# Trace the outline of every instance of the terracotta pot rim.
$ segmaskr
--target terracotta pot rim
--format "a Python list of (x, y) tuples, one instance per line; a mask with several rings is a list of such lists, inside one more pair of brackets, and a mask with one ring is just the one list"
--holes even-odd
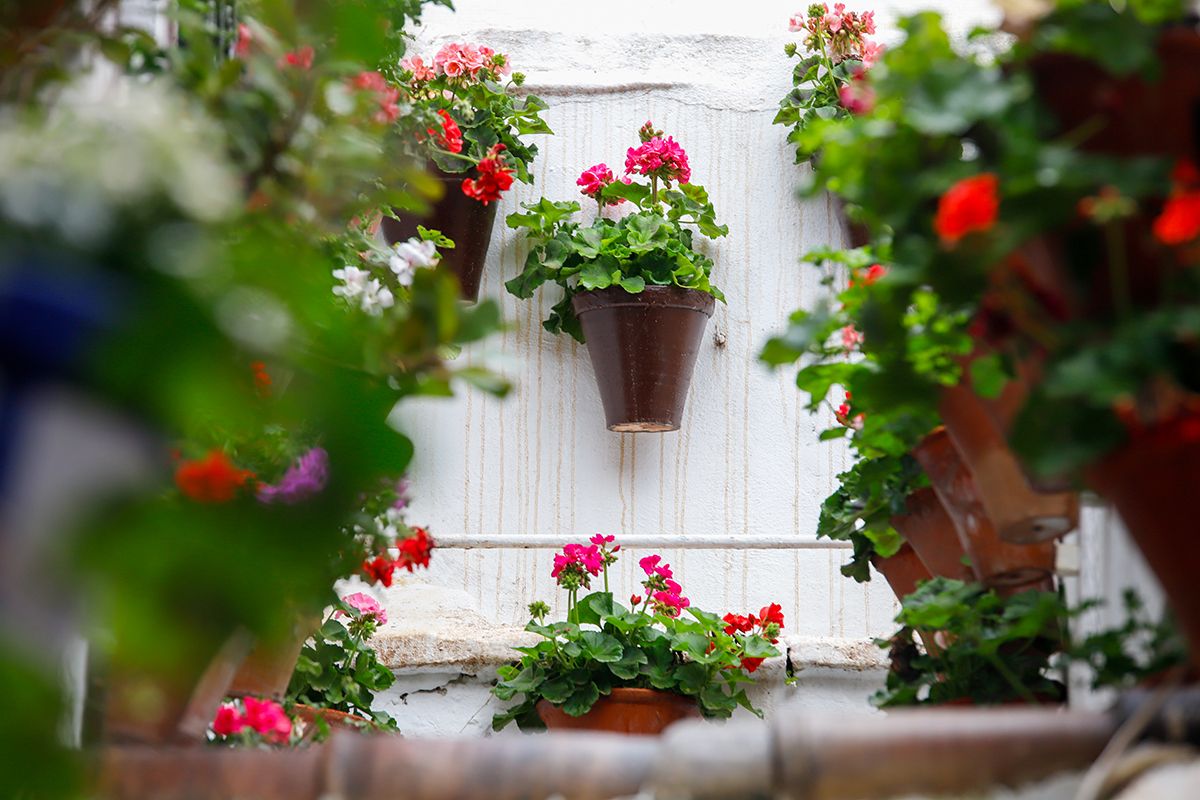
[(702, 313), (707, 317), (711, 317), (715, 309), (715, 297), (711, 294), (698, 289), (676, 286), (646, 285), (642, 292), (632, 293), (618, 286), (579, 292), (571, 300), (577, 316), (596, 310), (611, 308), (630, 307), (643, 307), (651, 304), (660, 308), (675, 308)]

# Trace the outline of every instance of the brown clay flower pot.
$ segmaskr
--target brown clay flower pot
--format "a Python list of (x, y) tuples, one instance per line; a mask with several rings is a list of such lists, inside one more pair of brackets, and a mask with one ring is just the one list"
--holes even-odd
[(916, 590), (918, 583), (931, 579), (933, 575), (917, 554), (911, 544), (905, 542), (897, 553), (884, 559), (876, 554), (871, 557), (871, 563), (885, 578), (899, 601)]
[(1140, 73), (1119, 77), (1107, 73), (1095, 61), (1068, 54), (1041, 54), (1030, 61), (1038, 96), (1059, 121), (1061, 129), (1066, 132), (1084, 128), (1091, 133), (1080, 144), (1084, 149), (1111, 154), (1172, 156), (1193, 159), (1200, 123), (1194, 110), (1200, 99), (1200, 33), (1190, 28), (1177, 27), (1162, 30), (1157, 47), (1159, 65), (1154, 78), (1144, 78)]
[(1053, 573), (1055, 562), (1055, 547), (1052, 541), (1034, 544), (1015, 544), (1001, 540), (984, 509), (971, 471), (956, 449), (944, 427), (929, 434), (912, 452), (925, 470), (942, 505), (953, 521), (961, 543), (971, 562), (972, 569), (987, 586), (998, 587), (1026, 586), (1042, 581)]
[(680, 427), (689, 386), (707, 323), (715, 308), (715, 297), (701, 291), (671, 286), (649, 286), (636, 295), (616, 287), (576, 294), (572, 305), (581, 323), (605, 411), (608, 430), (620, 432), (672, 432)]
[(425, 218), (408, 211), (398, 211), (398, 219), (383, 217), (382, 232), (390, 245), (405, 241), (417, 235), (417, 225), (440, 231), (456, 243), (453, 249), (440, 249), (443, 264), (456, 275), (460, 283), (463, 298), (473, 302), (478, 300), (483, 271), (497, 212), (498, 205), (495, 201), (486, 205), (464, 195), (461, 186), (466, 174), (452, 174), (435, 170), (434, 175), (443, 184), (444, 196), (433, 205), (431, 212)]
[(1196, 494), (1200, 487), (1200, 413), (1193, 412), (1146, 431), (1135, 433), (1127, 444), (1091, 468), (1087, 479), (1099, 493), (1114, 504), (1135, 542), (1162, 584), (1181, 630), (1189, 641), (1192, 665), (1200, 669), (1200, 547), (1200, 526), (1196, 512)]
[(614, 688), (609, 696), (600, 698), (589, 712), (579, 717), (572, 717), (546, 700), (538, 701), (537, 712), (549, 730), (582, 730), (639, 735), (657, 735), (674, 722), (700, 716), (699, 708), (693, 699), (669, 692), (640, 688)]
[(901, 534), (931, 575), (972, 582), (977, 579), (969, 565), (964, 564), (965, 551), (960, 541), (952, 520), (945, 510), (933, 489), (925, 488), (911, 494), (906, 500), (906, 513), (891, 520), (892, 525)]
[(294, 713), (308, 728), (309, 732), (313, 732), (317, 718), (324, 720), (331, 730), (345, 730), (361, 732), (370, 725), (370, 720), (358, 715), (332, 709), (318, 708), (302, 704), (296, 704), (293, 708)]
[(939, 403), (939, 413), (955, 448), (974, 477), (974, 484), (983, 508), (1000, 538), (1015, 543), (1032, 543), (1060, 538), (1078, 525), (1078, 495), (1071, 492), (1042, 493), (1034, 489), (1006, 440), (1003, 427), (1009, 420), (997, 420), (996, 411), (1007, 414), (1015, 405), (1011, 397), (1002, 398), (1002, 404), (989, 404), (964, 383), (943, 389)]
[(228, 691), (229, 695), (239, 696), (248, 695), (281, 700), (285, 695), (303, 644), (320, 627), (320, 617), (298, 618), (293, 625), (291, 635), (275, 641), (264, 641), (257, 643), (237, 672)]

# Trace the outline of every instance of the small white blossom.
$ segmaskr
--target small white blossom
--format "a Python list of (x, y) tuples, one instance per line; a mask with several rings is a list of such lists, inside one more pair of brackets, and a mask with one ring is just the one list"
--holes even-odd
[(436, 266), (440, 258), (434, 242), (414, 237), (405, 242), (397, 243), (389, 260), (389, 265), (401, 286), (408, 286), (412, 284), (416, 269)]
[(381, 284), (378, 279), (371, 279), (364, 289), (360, 301), (362, 310), (373, 316), (380, 316), (384, 309), (391, 308), (394, 304), (394, 298), (392, 292)]
[(333, 293), (348, 300), (359, 298), (365, 290), (370, 272), (348, 265), (332, 272), (334, 278), (343, 282), (332, 289)]

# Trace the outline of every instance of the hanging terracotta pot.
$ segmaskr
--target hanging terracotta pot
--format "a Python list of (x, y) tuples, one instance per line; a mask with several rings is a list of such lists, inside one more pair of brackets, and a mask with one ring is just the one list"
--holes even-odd
[(931, 575), (972, 582), (977, 579), (970, 566), (964, 563), (965, 552), (952, 521), (932, 488), (924, 488), (910, 495), (906, 502), (906, 514), (891, 518), (892, 526), (901, 534)]
[(681, 424), (687, 393), (708, 320), (714, 311), (715, 299), (708, 293), (672, 286), (648, 286), (636, 295), (617, 287), (575, 294), (572, 304), (582, 326), (604, 408), (608, 430), (620, 432), (661, 432), (677, 430)]
[(875, 569), (882, 574), (898, 599), (901, 600), (916, 590), (918, 583), (931, 579), (933, 575), (910, 544), (906, 542), (896, 553), (889, 557), (883, 558), (876, 554), (871, 556), (871, 562)]
[(1030, 65), (1039, 98), (1059, 122), (1062, 132), (1085, 130), (1089, 133), (1079, 144), (1083, 149), (1107, 154), (1168, 156), (1176, 158), (1194, 158), (1200, 123), (1195, 110), (1200, 100), (1200, 33), (1189, 27), (1173, 27), (1162, 30), (1156, 48), (1159, 64), (1153, 77), (1146, 78), (1139, 72), (1119, 77), (1107, 72), (1093, 60), (1067, 54), (1041, 54), (1031, 60)]
[(327, 708), (319, 708), (302, 704), (294, 704), (293, 709), (294, 714), (306, 725), (306, 739), (316, 732), (316, 719), (321, 719), (334, 731), (341, 730), (359, 732), (370, 729), (370, 720), (359, 715)]
[(463, 298), (472, 302), (478, 300), (485, 263), (499, 204), (493, 202), (485, 205), (465, 195), (462, 191), (462, 182), (467, 175), (446, 173), (435, 169), (433, 174), (443, 185), (444, 193), (441, 199), (434, 204), (430, 213), (425, 218), (409, 211), (397, 211), (398, 220), (385, 216), (382, 221), (382, 231), (390, 245), (405, 241), (417, 235), (418, 225), (441, 232), (455, 242), (455, 248), (440, 250), (443, 264), (457, 276), (461, 286)]
[(1072, 492), (1041, 493), (1032, 486), (1019, 462), (1007, 443), (1004, 430), (1010, 420), (999, 420), (994, 412), (1008, 413), (1017, 405), (1011, 396), (1002, 398), (1002, 403), (991, 406), (974, 392), (965, 378), (963, 383), (942, 390), (938, 410), (955, 448), (974, 477), (974, 485), (983, 508), (1000, 538), (1010, 542), (1029, 543), (1056, 539), (1075, 529), (1078, 523), (1078, 495)]
[(238, 670), (228, 691), (229, 695), (240, 696), (248, 695), (281, 700), (285, 695), (304, 643), (320, 626), (320, 617), (296, 618), (289, 635), (278, 640), (258, 642)]
[(986, 585), (997, 587), (1027, 587), (1042, 581), (1053, 573), (1055, 562), (1055, 547), (1053, 542), (1030, 544), (1014, 544), (1001, 540), (984, 509), (971, 471), (959, 454), (945, 429), (940, 427), (925, 438), (913, 451), (914, 457), (920, 462), (945, 510), (953, 521), (961, 543), (971, 562), (972, 569)]
[(1127, 444), (1088, 470), (1088, 480), (1097, 492), (1113, 503), (1137, 545), (1162, 584), (1181, 630), (1190, 642), (1192, 665), (1200, 669), (1200, 569), (1200, 526), (1196, 511), (1196, 494), (1200, 487), (1200, 413), (1192, 412), (1148, 430), (1134, 433)]
[(536, 708), (541, 719), (550, 730), (581, 730), (638, 735), (658, 735), (670, 725), (680, 720), (700, 717), (699, 708), (693, 699), (679, 694), (643, 688), (613, 688), (609, 696), (602, 696), (587, 713), (579, 717), (572, 717), (546, 700), (539, 701)]

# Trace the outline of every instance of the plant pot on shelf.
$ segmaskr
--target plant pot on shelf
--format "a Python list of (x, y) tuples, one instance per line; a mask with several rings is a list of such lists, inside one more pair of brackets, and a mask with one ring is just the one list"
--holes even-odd
[(998, 589), (1028, 588), (1045, 581), (1054, 571), (1056, 550), (1053, 541), (1031, 544), (1006, 543), (998, 535), (983, 507), (971, 470), (959, 454), (945, 429), (940, 427), (925, 438), (913, 451), (914, 456), (925, 470), (940, 501), (953, 521), (961, 543), (969, 558), (973, 569), (983, 583)]
[(276, 640), (266, 640), (258, 642), (242, 664), (230, 685), (228, 693), (235, 696), (249, 695), (281, 700), (285, 695), (304, 642), (318, 629), (321, 621), (319, 617), (296, 618), (289, 635)]
[(1014, 543), (1034, 543), (1056, 539), (1075, 529), (1078, 523), (1078, 495), (1072, 492), (1039, 492), (1032, 486), (1019, 462), (1006, 441), (1004, 430), (1010, 420), (998, 420), (996, 412), (1006, 413), (1015, 405), (1010, 397), (1003, 399), (1004, 405), (990, 405), (964, 382), (942, 390), (938, 409), (946, 430), (957, 452), (973, 476), (975, 489), (983, 509), (1000, 538)]
[(587, 713), (579, 717), (572, 717), (546, 700), (538, 701), (537, 713), (549, 730), (582, 730), (639, 735), (659, 735), (670, 725), (681, 720), (700, 717), (699, 708), (693, 699), (675, 693), (641, 688), (614, 688), (608, 696), (600, 698)]
[(1087, 479), (1098, 493), (1114, 504), (1132, 537), (1161, 583), (1181, 630), (1189, 642), (1192, 665), (1200, 669), (1200, 572), (1200, 524), (1197, 520), (1195, 492), (1200, 488), (1200, 412), (1192, 412), (1150, 429), (1134, 433), (1127, 444), (1089, 469)]
[(715, 308), (714, 296), (697, 290), (670, 286), (646, 286), (643, 291), (634, 295), (618, 287), (582, 292), (573, 297), (573, 307), (583, 330), (605, 412), (607, 429), (618, 432), (670, 432), (679, 429), (691, 380), (707, 323)]
[(418, 225), (437, 230), (455, 242), (455, 247), (441, 250), (442, 262), (459, 279), (463, 298), (472, 302), (478, 300), (485, 262), (499, 205), (495, 202), (485, 205), (465, 195), (462, 191), (462, 182), (467, 175), (446, 173), (439, 170), (433, 170), (435, 176), (443, 185), (444, 193), (441, 199), (434, 203), (429, 214), (423, 217), (413, 212), (397, 210), (397, 220), (386, 216), (382, 221), (382, 231), (390, 245), (405, 241), (417, 235)]
[(965, 551), (959, 539), (953, 521), (945, 510), (933, 489), (924, 487), (906, 498), (906, 514), (892, 518), (891, 522), (915, 553), (930, 575), (972, 582), (977, 579), (970, 566), (964, 563)]
[(308, 726), (309, 732), (315, 729), (317, 719), (323, 720), (332, 731), (345, 730), (359, 732), (370, 729), (371, 723), (368, 719), (359, 715), (332, 709), (315, 707), (297, 703), (293, 708), (295, 715)]

